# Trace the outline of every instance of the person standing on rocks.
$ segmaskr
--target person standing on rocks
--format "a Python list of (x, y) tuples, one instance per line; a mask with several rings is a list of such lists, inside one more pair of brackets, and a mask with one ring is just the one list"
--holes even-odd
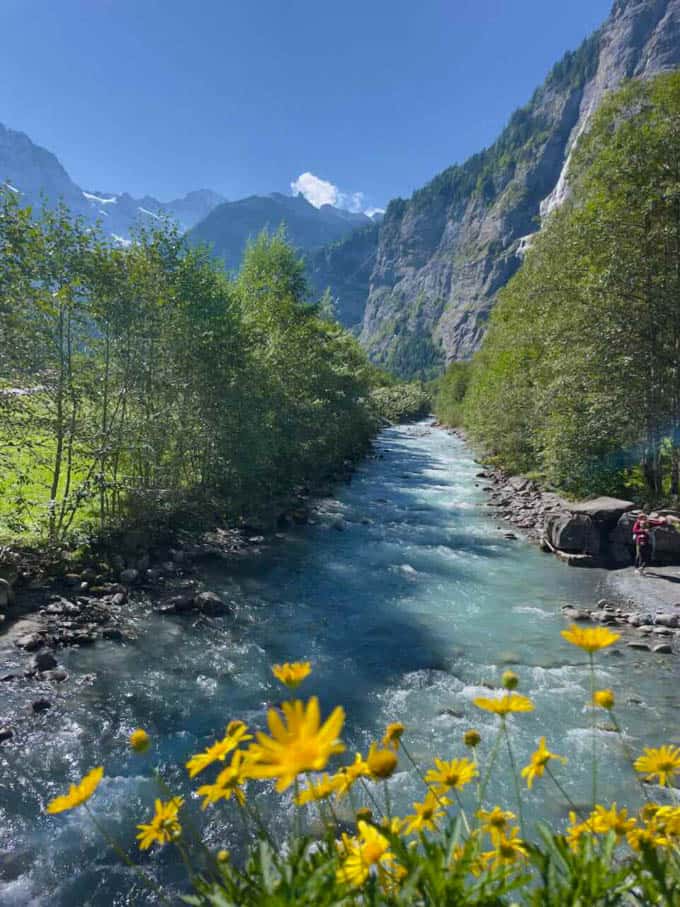
[(643, 512), (638, 515), (632, 531), (635, 547), (635, 572), (639, 575), (644, 575), (647, 567), (651, 562), (653, 558), (653, 552), (651, 535), (654, 527), (667, 524), (667, 518), (650, 518)]

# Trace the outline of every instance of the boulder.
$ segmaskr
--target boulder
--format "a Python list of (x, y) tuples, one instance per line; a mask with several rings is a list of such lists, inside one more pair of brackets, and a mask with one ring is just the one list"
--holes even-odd
[(52, 707), (52, 703), (48, 699), (44, 698), (40, 698), (32, 702), (31, 709), (32, 707), (33, 712), (37, 714), (48, 710)]
[(673, 652), (672, 646), (668, 643), (663, 643), (654, 646), (652, 651), (657, 654), (672, 654)]
[(573, 514), (566, 511), (547, 517), (545, 524), (545, 533), (548, 540), (556, 549), (567, 552), (596, 556), (600, 554), (601, 547), (600, 532), (590, 516), (582, 513)]
[(36, 672), (42, 672), (51, 670), (57, 667), (57, 661), (53, 654), (49, 651), (42, 651), (35, 654), (30, 661), (30, 670)]
[(193, 602), (196, 609), (209, 616), (217, 616), (231, 613), (231, 609), (219, 596), (212, 592), (208, 591), (197, 593), (194, 597)]
[(12, 728), (6, 727), (0, 727), (0, 743), (12, 739), (14, 735)]
[(30, 652), (42, 648), (45, 642), (44, 636), (39, 633), (35, 632), (23, 635), (17, 638), (15, 641), (16, 646)]
[(137, 580), (139, 576), (138, 570), (133, 568), (128, 569), (124, 570), (120, 573), (120, 579), (122, 583), (126, 585), (130, 585), (134, 584)]
[(12, 587), (7, 579), (0, 578), (0, 609), (8, 609), (14, 602), (14, 595)]

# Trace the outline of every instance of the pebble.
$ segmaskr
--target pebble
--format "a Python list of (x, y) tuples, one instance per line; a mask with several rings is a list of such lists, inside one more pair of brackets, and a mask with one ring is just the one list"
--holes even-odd
[(34, 713), (40, 713), (49, 709), (52, 707), (52, 703), (48, 699), (43, 698), (33, 701), (31, 706)]
[(650, 647), (647, 643), (638, 641), (631, 641), (626, 644), (628, 648), (644, 651), (651, 651)]

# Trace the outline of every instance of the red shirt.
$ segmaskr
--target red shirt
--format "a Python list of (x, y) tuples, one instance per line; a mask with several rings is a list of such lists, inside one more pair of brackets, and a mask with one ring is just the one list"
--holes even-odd
[(646, 526), (643, 528), (639, 519), (635, 523), (632, 530), (633, 537), (636, 542), (640, 544), (647, 544), (649, 540), (649, 533), (647, 527), (652, 527), (666, 524), (666, 519), (656, 519), (648, 518), (646, 521)]

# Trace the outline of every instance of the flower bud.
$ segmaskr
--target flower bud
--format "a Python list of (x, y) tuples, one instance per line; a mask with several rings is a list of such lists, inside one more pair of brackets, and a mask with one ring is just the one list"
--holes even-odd
[(593, 705), (610, 711), (614, 706), (615, 700), (613, 692), (608, 689), (603, 690), (594, 691), (593, 698)]
[(505, 689), (510, 691), (514, 690), (518, 687), (519, 683), (519, 679), (516, 673), (508, 670), (503, 673), (502, 678), (502, 685)]
[(468, 729), (464, 734), (464, 741), (465, 745), (471, 748), (478, 746), (481, 741), (481, 736), (476, 729)]
[(149, 749), (151, 742), (149, 735), (144, 729), (137, 729), (132, 732), (129, 738), (129, 744), (133, 751), (140, 754), (144, 753)]
[(381, 779), (387, 779), (393, 774), (398, 762), (396, 755), (391, 750), (385, 749), (376, 749), (373, 744), (366, 760), (371, 776)]

